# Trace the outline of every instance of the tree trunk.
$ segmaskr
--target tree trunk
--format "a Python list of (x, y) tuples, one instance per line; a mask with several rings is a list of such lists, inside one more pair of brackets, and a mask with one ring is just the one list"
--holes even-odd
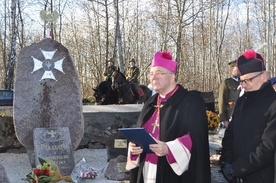
[(118, 4), (118, 0), (114, 0), (114, 6), (116, 14), (116, 34), (115, 34), (117, 42), (118, 47), (119, 63), (118, 62), (120, 70), (123, 73), (125, 73), (124, 65), (123, 54), (122, 37), (121, 36), (120, 23), (119, 21), (120, 17)]
[(12, 31), (12, 38), (11, 49), (9, 57), (9, 60), (7, 66), (6, 79), (5, 84), (5, 88), (8, 89), (13, 89), (14, 66), (16, 53), (16, 8), (17, 0), (12, 0), (11, 9), (11, 13)]

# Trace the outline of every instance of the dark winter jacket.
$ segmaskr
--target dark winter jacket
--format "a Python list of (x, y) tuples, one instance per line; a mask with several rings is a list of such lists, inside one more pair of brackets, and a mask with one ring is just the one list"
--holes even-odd
[[(219, 116), (221, 121), (229, 121), (230, 118), (232, 114), (233, 110), (234, 103), (235, 103), (237, 98), (238, 92), (239, 81), (236, 80), (232, 78), (226, 78), (221, 84), (219, 90), (219, 100), (218, 98)], [(233, 103), (231, 106), (230, 103)]]
[(265, 82), (259, 91), (247, 92), (241, 97), (238, 100), (235, 107), (232, 120), (228, 128), (225, 133), (222, 143), (223, 146), (222, 151), (221, 161), (233, 164), (234, 173), (238, 178), (242, 178), (243, 183), (273, 183), (274, 175), (274, 162), (276, 138), (276, 93), (269, 82)]

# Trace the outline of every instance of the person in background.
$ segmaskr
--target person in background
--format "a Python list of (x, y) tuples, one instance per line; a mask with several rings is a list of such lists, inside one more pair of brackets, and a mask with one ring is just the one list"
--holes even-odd
[(261, 55), (252, 50), (247, 50), (237, 59), (237, 65), (240, 76), (240, 82), (241, 86), (244, 90), (244, 94), (237, 99), (233, 113), (231, 122), (225, 132), (225, 134), (222, 140), (222, 148), (220, 160), (223, 175), (228, 181), (233, 183), (237, 182), (248, 183), (274, 183), (274, 161), (276, 141), (276, 93), (268, 79), (268, 73), (265, 67), (264, 60)]
[(140, 73), (140, 71), (138, 67), (134, 65), (136, 64), (136, 63), (134, 58), (133, 57), (130, 61), (129, 59), (129, 66), (126, 73), (126, 79), (130, 85), (133, 92), (135, 96), (134, 95), (135, 100), (134, 101), (135, 103), (138, 102), (139, 98), (138, 87), (139, 84), (138, 77)]
[(231, 117), (235, 103), (238, 93), (239, 80), (237, 67), (236, 64), (236, 60), (232, 60), (234, 61), (229, 62), (229, 64), (231, 72), (231, 77), (226, 79), (220, 84), (219, 91), (218, 107), (219, 111), (219, 115), (220, 119), (223, 123), (224, 127), (227, 128), (230, 120), (231, 120)]
[(126, 73), (126, 78), (129, 83), (133, 83), (133, 84), (137, 85), (139, 84), (138, 77), (140, 73), (140, 72), (139, 68), (135, 65), (136, 63), (134, 58), (133, 57), (130, 61), (129, 59), (129, 66)]
[(103, 74), (105, 82), (106, 81), (110, 81), (111, 83), (111, 76), (114, 71), (118, 69), (117, 68), (114, 64), (114, 63), (113, 59), (111, 59), (107, 61), (107, 65), (105, 69), (104, 70)]
[(170, 52), (164, 51), (162, 52), (156, 52), (152, 61), (149, 75), (150, 83), (157, 94), (146, 101), (139, 116), (137, 123), (137, 127), (142, 127), (156, 139), (157, 144), (150, 144), (149, 148), (153, 153), (144, 153), (142, 148), (133, 143), (129, 143), (126, 169), (130, 171), (130, 183), (192, 183), (211, 183), (210, 172), (209, 145), (208, 140), (208, 125), (204, 101), (202, 97), (196, 93), (183, 88), (184, 87), (176, 83), (176, 78), (177, 62), (173, 60)]

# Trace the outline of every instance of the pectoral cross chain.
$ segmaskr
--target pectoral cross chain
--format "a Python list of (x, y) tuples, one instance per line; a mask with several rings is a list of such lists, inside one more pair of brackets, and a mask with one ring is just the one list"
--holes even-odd
[[(157, 113), (155, 122), (150, 125), (153, 126), (152, 134), (156, 133), (155, 132), (156, 127), (159, 127), (160, 123), (160, 108), (164, 107), (163, 106), (163, 104), (161, 104), (161, 99), (159, 94), (157, 100), (157, 105), (154, 105), (155, 108), (157, 108)], [(179, 87), (180, 86), (176, 85), (173, 91), (169, 94), (168, 98), (172, 96), (177, 90)]]
[(151, 124), (153, 127), (152, 134), (154, 134), (157, 126), (158, 128), (159, 126), (159, 122), (160, 108), (164, 107), (163, 106), (162, 104), (160, 105), (156, 105), (153, 107), (157, 108), (158, 112), (157, 111), (157, 116), (155, 122)]

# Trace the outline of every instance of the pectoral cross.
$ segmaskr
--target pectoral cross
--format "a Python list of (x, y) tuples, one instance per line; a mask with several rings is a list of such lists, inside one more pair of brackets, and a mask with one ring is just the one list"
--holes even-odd
[[(165, 105), (160, 103), (163, 102), (161, 101), (162, 99), (161, 100), (160, 95), (158, 95), (157, 100), (157, 105), (152, 106), (156, 108), (157, 108), (157, 113), (155, 122), (150, 125), (153, 126), (152, 134), (156, 133), (155, 132), (156, 127), (159, 127), (160, 123), (160, 109)], [(167, 98), (171, 97), (177, 90), (179, 87), (180, 86), (176, 85), (173, 91), (166, 95), (170, 95), (168, 96), (167, 97)], [(163, 100), (164, 103), (166, 101), (164, 100)]]
[(153, 126), (152, 134), (156, 133), (155, 132), (156, 127), (159, 127), (158, 119), (157, 121), (156, 119), (155, 123), (150, 124)]
[(159, 122), (160, 108), (164, 107), (163, 106), (162, 104), (160, 105), (156, 105), (153, 107), (157, 108), (158, 112), (157, 110), (157, 116), (155, 122), (151, 124), (153, 127), (152, 134), (154, 134), (157, 126), (158, 128), (159, 126)]

